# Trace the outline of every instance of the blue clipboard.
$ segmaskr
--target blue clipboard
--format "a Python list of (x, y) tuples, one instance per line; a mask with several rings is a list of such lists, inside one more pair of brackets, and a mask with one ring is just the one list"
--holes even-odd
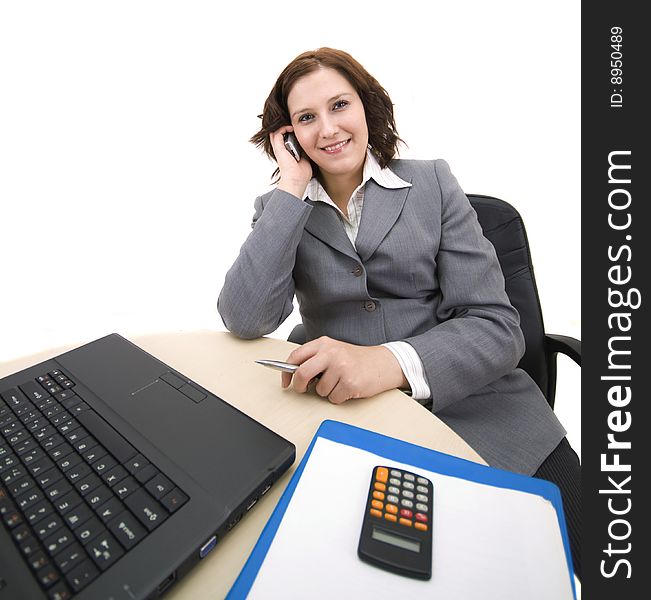
[(576, 595), (569, 542), (559, 487), (550, 482), (482, 465), (340, 422), (327, 420), (322, 422), (304, 456), (286, 488), (248, 559), (226, 598), (232, 600), (246, 598), (256, 578), (286, 511), (316, 442), (319, 437), (374, 453), (387, 459), (404, 463), (426, 470), (479, 483), (536, 494), (548, 500), (555, 509), (562, 538), (574, 599)]

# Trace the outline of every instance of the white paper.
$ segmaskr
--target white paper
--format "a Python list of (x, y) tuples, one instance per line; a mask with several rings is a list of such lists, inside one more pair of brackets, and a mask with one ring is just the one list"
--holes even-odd
[[(552, 504), (540, 496), (467, 481), (416, 468), (319, 437), (249, 594), (249, 598), (303, 599), (308, 598), (434, 598), (446, 600), (498, 599), (503, 600), (561, 600), (574, 598), (556, 513)], [(378, 465), (394, 466), (424, 475), (433, 482), (433, 557), (431, 581), (421, 581), (390, 573), (359, 560), (357, 550), (372, 469)]]

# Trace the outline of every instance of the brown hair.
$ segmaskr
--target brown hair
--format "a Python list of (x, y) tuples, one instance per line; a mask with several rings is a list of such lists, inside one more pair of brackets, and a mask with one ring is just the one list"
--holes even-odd
[[(393, 111), (393, 104), (386, 90), (350, 55), (344, 51), (328, 48), (320, 48), (299, 55), (282, 71), (264, 104), (261, 129), (250, 138), (250, 142), (263, 149), (268, 156), (275, 159), (269, 135), (280, 127), (291, 123), (287, 105), (287, 99), (290, 91), (297, 80), (319, 68), (331, 68), (337, 71), (348, 80), (359, 96), (364, 106), (371, 150), (382, 168), (386, 167), (397, 153), (398, 142), (402, 142), (397, 133)], [(311, 160), (313, 169), (318, 168)], [(277, 168), (274, 176), (279, 172)]]

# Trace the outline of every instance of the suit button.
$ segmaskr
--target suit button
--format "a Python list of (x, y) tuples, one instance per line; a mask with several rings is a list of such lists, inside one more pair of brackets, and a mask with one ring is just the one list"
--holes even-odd
[(364, 309), (368, 312), (372, 312), (376, 310), (376, 303), (372, 301), (366, 301), (364, 305)]
[(352, 271), (352, 274), (357, 277), (361, 276), (363, 273), (363, 267), (359, 264), (357, 264)]

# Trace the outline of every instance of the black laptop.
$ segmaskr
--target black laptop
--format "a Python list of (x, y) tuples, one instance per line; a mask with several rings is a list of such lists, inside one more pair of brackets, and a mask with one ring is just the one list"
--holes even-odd
[(203, 558), (291, 465), (296, 457), (294, 445), (115, 333), (0, 380), (0, 600), (27, 598), (101, 598), (128, 599), (158, 597)]

